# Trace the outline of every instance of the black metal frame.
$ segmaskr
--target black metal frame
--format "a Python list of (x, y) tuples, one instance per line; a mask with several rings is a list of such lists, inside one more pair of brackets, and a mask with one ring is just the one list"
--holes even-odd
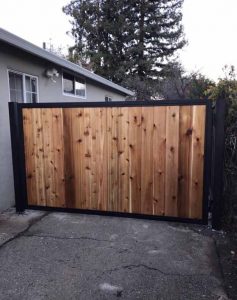
[[(77, 102), (37, 103), (33, 104), (23, 103), (9, 103), (12, 150), (14, 178), (15, 196), (16, 208), (17, 212), (23, 212), (26, 208), (58, 211), (77, 212), (89, 214), (94, 214), (118, 216), (140, 218), (147, 219), (182, 222), (186, 223), (207, 224), (208, 220), (208, 203), (211, 183), (210, 180), (211, 175), (212, 135), (212, 115), (211, 100), (167, 100), (165, 101), (138, 101), (104, 102)], [(48, 207), (27, 205), (26, 171), (25, 168), (25, 157), (24, 146), (23, 129), (22, 108), (73, 108), (82, 107), (86, 108), (105, 107), (123, 107), (174, 106), (189, 106), (191, 105), (206, 105), (206, 117), (205, 140), (204, 174), (203, 179), (204, 183), (203, 196), (203, 219), (191, 219), (175, 217), (159, 216), (129, 213), (109, 212), (90, 210)]]
[(54, 212), (60, 212), (77, 213), (94, 215), (113, 216), (129, 218), (145, 219), (152, 220), (166, 221), (173, 222), (178, 222), (183, 223), (194, 224), (205, 225), (206, 223), (201, 219), (194, 219), (175, 217), (165, 216), (161, 216), (142, 214), (137, 213), (115, 212), (111, 211), (93, 210), (84, 209), (72, 208), (64, 208), (56, 207), (40, 206), (28, 205), (27, 204), (26, 209), (40, 210)]
[(203, 188), (203, 222), (204, 224), (208, 224), (208, 215), (209, 203), (211, 191), (211, 187), (212, 157), (212, 128), (213, 116), (212, 103), (209, 99), (209, 101), (207, 101), (206, 110), (206, 114), (205, 135), (204, 156), (204, 168), (203, 183), (204, 181)]
[(218, 99), (215, 106), (214, 123), (213, 129), (214, 133), (213, 140), (213, 158), (212, 165), (213, 163), (212, 170), (212, 203), (212, 227), (217, 230), (221, 229), (221, 223), (223, 207), (223, 184), (224, 162), (225, 128), (226, 105), (226, 101), (222, 99)]
[(94, 108), (99, 107), (138, 107), (145, 106), (143, 107), (152, 106), (174, 106), (197, 105), (206, 105), (210, 101), (208, 100), (188, 100), (184, 99), (186, 100), (174, 100), (146, 101), (123, 101), (101, 102), (59, 102), (25, 103), (18, 103), (17, 105), (22, 108), (75, 108), (80, 107), (85, 108), (90, 107)]
[(17, 103), (10, 102), (9, 105), (10, 128), (11, 136), (12, 159), (13, 165), (14, 182), (15, 198), (16, 211), (20, 213), (24, 212), (27, 205), (27, 200), (26, 177), (25, 162), (24, 141), (23, 128), (22, 111), (21, 106)]

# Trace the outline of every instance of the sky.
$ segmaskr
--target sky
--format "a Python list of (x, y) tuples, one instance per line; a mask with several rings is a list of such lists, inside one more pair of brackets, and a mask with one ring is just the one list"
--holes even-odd
[[(183, 22), (185, 34), (189, 44), (180, 52), (180, 59), (187, 71), (199, 71), (210, 78), (215, 80), (224, 75), (222, 69), (225, 64), (237, 66), (237, 40), (236, 36), (237, 26), (237, 20), (236, 16), (237, 8), (237, 0), (184, 0), (183, 11)], [(0, 0), (0, 27), (9, 31), (41, 47), (43, 42), (49, 43), (50, 39), (56, 47), (65, 48), (73, 44), (73, 38), (67, 34), (71, 28), (69, 17), (62, 12), (62, 7), (70, 2), (67, 0)]]

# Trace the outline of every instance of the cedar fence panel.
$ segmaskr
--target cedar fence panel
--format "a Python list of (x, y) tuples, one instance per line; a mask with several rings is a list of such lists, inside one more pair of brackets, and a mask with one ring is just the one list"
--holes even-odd
[[(209, 181), (207, 175), (209, 155), (207, 129), (210, 107), (207, 101), (185, 101), (179, 102), (155, 101), (159, 103), (149, 102), (116, 103), (72, 104), (14, 104), (17, 112), (19, 125), (22, 130), (20, 145), (24, 153), (21, 165), (21, 175), (25, 178), (26, 192), (19, 201), (25, 201), (25, 207), (46, 207), (120, 213), (195, 220), (202, 222), (207, 222), (207, 204)], [(15, 110), (10, 107), (13, 116)], [(20, 163), (16, 161), (14, 169)]]

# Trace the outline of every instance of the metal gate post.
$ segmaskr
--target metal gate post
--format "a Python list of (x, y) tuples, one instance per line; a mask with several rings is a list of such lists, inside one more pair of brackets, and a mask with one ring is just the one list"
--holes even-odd
[(208, 219), (209, 203), (211, 188), (211, 182), (212, 152), (212, 137), (213, 115), (212, 102), (211, 100), (207, 100), (206, 113), (205, 143), (204, 156), (204, 175), (203, 180), (204, 184), (203, 189), (204, 187), (203, 194), (203, 224), (207, 225), (208, 223)]
[(22, 110), (19, 103), (14, 102), (9, 102), (9, 112), (10, 124), (11, 138), (12, 158), (14, 178), (15, 201), (16, 205), (16, 211), (20, 213), (25, 210), (27, 201), (26, 182), (25, 160), (24, 149), (23, 125), (22, 114)]
[(214, 123), (215, 128), (214, 137), (214, 148), (213, 171), (213, 178), (212, 193), (213, 197), (212, 218), (212, 225), (213, 229), (219, 230), (221, 227), (221, 221), (223, 206), (223, 183), (224, 161), (225, 135), (225, 123), (226, 105), (226, 101), (222, 99), (218, 99), (216, 102), (216, 107)]

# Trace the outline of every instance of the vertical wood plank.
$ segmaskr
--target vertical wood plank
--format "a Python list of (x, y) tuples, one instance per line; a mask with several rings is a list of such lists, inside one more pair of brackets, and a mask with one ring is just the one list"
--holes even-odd
[(42, 150), (44, 154), (43, 157), (44, 172), (45, 190), (46, 202), (47, 206), (52, 206), (55, 200), (55, 192), (53, 184), (53, 171), (54, 165), (53, 165), (52, 142), (51, 130), (52, 126), (52, 113), (51, 109), (47, 109), (43, 108), (42, 110), (41, 108), (42, 127), (43, 133), (43, 148)]
[(89, 209), (91, 208), (90, 201), (91, 203), (92, 186), (92, 176), (91, 172), (92, 164), (92, 130), (91, 125), (93, 122), (93, 120), (91, 120), (91, 111), (95, 109), (93, 108), (84, 108), (84, 126), (83, 124), (84, 130), (83, 134), (84, 136), (84, 144), (83, 142), (84, 148), (84, 154), (83, 152), (84, 158), (84, 170), (82, 176), (84, 176), (84, 184), (85, 202), (82, 208)]
[[(33, 115), (33, 135), (34, 151), (35, 165), (36, 187), (36, 191), (37, 205), (41, 206), (46, 206), (47, 204), (46, 188), (45, 175), (45, 169), (44, 160), (45, 152), (43, 138), (44, 136), (42, 118), (42, 110), (40, 109), (33, 109), (32, 113)], [(30, 201), (29, 204), (33, 204)]]
[(118, 187), (119, 181), (118, 174), (119, 176), (118, 169), (118, 115), (119, 113), (118, 108), (114, 107), (116, 108), (108, 108), (107, 111), (107, 138), (108, 162), (108, 210), (111, 211), (118, 211), (119, 209), (119, 192)]
[(38, 205), (38, 200), (39, 202), (38, 196), (36, 175), (35, 154), (34, 128), (33, 111), (34, 110), (28, 109), (23, 109), (23, 120), (24, 142), (25, 149), (26, 175), (27, 191), (28, 199), (28, 203), (32, 205)]
[(165, 205), (165, 174), (166, 152), (166, 107), (154, 107), (154, 125), (153, 148), (153, 155), (154, 159), (153, 166), (154, 167), (153, 174), (153, 215), (164, 215)]
[(190, 167), (191, 167), (190, 174), (190, 178), (189, 197), (190, 201), (189, 214), (190, 218), (198, 219), (202, 219), (202, 209), (203, 187), (203, 179), (204, 157), (204, 152), (205, 130), (205, 114), (206, 106), (193, 106), (192, 121), (192, 125), (193, 131), (191, 148)]
[(65, 184), (64, 161), (64, 153), (63, 124), (63, 116), (62, 109), (60, 108), (53, 108), (52, 111), (52, 116), (53, 122), (51, 130), (52, 138), (51, 143), (52, 141), (53, 147), (52, 145), (53, 163), (53, 178), (55, 194), (55, 204), (52, 204), (58, 207), (65, 207)]
[(75, 174), (74, 172), (75, 177), (74, 182), (75, 186), (76, 208), (81, 208), (85, 207), (86, 200), (85, 199), (85, 176), (84, 172), (85, 168), (85, 164), (84, 143), (84, 108), (75, 108), (77, 109), (73, 109), (72, 113), (73, 123), (72, 132), (73, 138), (72, 143), (73, 141), (73, 158), (75, 165)]
[(98, 134), (97, 155), (97, 161), (98, 175), (97, 179), (98, 189), (98, 209), (100, 210), (107, 211), (108, 195), (107, 183), (108, 179), (108, 160), (107, 139), (107, 109), (105, 108), (99, 108), (98, 110), (99, 114), (98, 121), (97, 119)]
[(178, 156), (179, 148), (178, 150), (179, 142), (179, 106), (168, 106), (166, 114), (166, 156), (165, 185), (165, 216), (171, 216), (176, 217), (178, 214), (178, 204), (177, 200), (178, 194)]
[(98, 179), (100, 175), (100, 171), (98, 167), (98, 154), (97, 152), (99, 148), (100, 138), (99, 130), (97, 120), (98, 120), (100, 116), (98, 108), (94, 108), (90, 110), (91, 122), (91, 132), (92, 136), (91, 145), (91, 175), (91, 209), (94, 210), (98, 210), (99, 208), (98, 204), (99, 192), (99, 181)]
[(119, 183), (118, 187), (119, 191), (119, 211), (125, 212), (129, 212), (131, 208), (131, 206), (129, 200), (129, 147), (128, 142), (129, 122), (128, 108), (124, 107), (122, 108), (118, 108), (119, 113), (118, 116), (118, 177)]
[(64, 167), (63, 134), (63, 118), (61, 109), (57, 108), (53, 108), (49, 109), (47, 108), (45, 109), (41, 109), (41, 113), (43, 133), (44, 170), (45, 190), (45, 194), (46, 198), (47, 206), (54, 207), (65, 207), (65, 198), (64, 175)]
[(63, 127), (64, 135), (64, 163), (65, 185), (65, 206), (68, 208), (75, 208), (76, 206), (75, 185), (75, 173), (74, 168), (75, 164), (74, 157), (73, 148), (72, 121), (72, 109), (68, 108), (64, 108), (66, 109), (63, 109), (63, 119), (64, 129)]
[(142, 135), (141, 150), (141, 177), (142, 175), (141, 182), (141, 209), (142, 213), (149, 214), (153, 214), (153, 140), (154, 122), (153, 115), (154, 107), (142, 107), (141, 126)]
[(129, 146), (129, 179), (130, 179), (129, 183), (130, 195), (131, 211), (134, 213), (141, 213), (141, 144), (142, 140), (141, 135), (141, 107), (131, 107), (129, 110), (129, 142), (128, 140)]
[(192, 123), (192, 106), (182, 106), (180, 108), (179, 131), (179, 163), (178, 186), (178, 216), (184, 218), (189, 218), (189, 190), (190, 168), (191, 142), (193, 132)]

